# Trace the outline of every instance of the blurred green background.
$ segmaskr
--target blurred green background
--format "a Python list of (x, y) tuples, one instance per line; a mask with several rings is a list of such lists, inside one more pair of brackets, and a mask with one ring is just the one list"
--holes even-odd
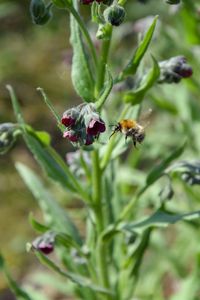
[[(145, 99), (144, 107), (152, 107), (154, 112), (145, 142), (140, 151), (128, 156), (128, 166), (135, 166), (140, 160), (141, 177), (143, 181), (142, 171), (146, 169), (176, 146), (183, 143), (186, 138), (189, 142), (184, 158), (199, 158), (200, 146), (199, 134), (200, 130), (200, 16), (200, 4), (196, 1), (183, 1), (183, 7), (167, 5), (164, 1), (151, 0), (145, 5), (133, 0), (127, 2), (127, 23), (114, 31), (112, 54), (113, 72), (117, 72), (129, 56), (136, 45), (138, 40), (138, 33), (146, 28), (144, 24), (149, 24), (147, 16), (159, 15), (160, 19), (155, 36), (145, 61), (150, 66), (150, 52), (159, 60), (164, 60), (176, 55), (185, 55), (193, 68), (194, 74), (191, 79), (181, 81), (178, 85), (157, 85), (150, 91)], [(55, 122), (36, 89), (39, 85), (44, 89), (60, 114), (69, 107), (80, 101), (79, 97), (74, 93), (70, 77), (71, 49), (69, 43), (69, 19), (67, 14), (60, 10), (54, 9), (54, 18), (45, 26), (37, 26), (32, 24), (29, 12), (29, 0), (0, 1), (0, 122), (15, 122), (10, 100), (5, 86), (10, 83), (17, 93), (26, 121), (36, 129), (49, 131), (52, 135), (52, 144), (64, 157), (65, 153), (73, 148), (62, 139)], [(33, 238), (34, 234), (28, 222), (28, 213), (33, 210), (35, 216), (39, 215), (34, 200), (17, 173), (14, 166), (15, 161), (22, 161), (41, 173), (21, 139), (10, 152), (0, 158), (0, 243), (2, 251), (14, 276), (20, 280), (35, 268), (35, 260), (25, 250), (25, 244)], [(195, 195), (185, 191), (179, 182), (176, 182), (177, 198), (181, 199), (174, 206), (184, 210), (198, 208), (200, 203), (200, 193), (199, 187), (194, 187)], [(191, 267), (188, 263), (193, 252), (198, 245), (198, 233), (185, 230), (185, 234), (194, 236), (194, 241), (190, 246), (190, 253), (183, 251), (180, 264), (185, 262), (184, 270)], [(129, 176), (129, 169), (125, 170), (126, 176), (124, 180), (130, 180), (130, 184), (140, 178), (138, 174)], [(185, 235), (179, 235), (179, 246), (186, 247), (188, 240), (184, 240)], [(155, 190), (148, 197), (148, 203), (155, 205)], [(5, 289), (6, 283), (0, 274), (0, 291)], [(88, 7), (83, 7), (83, 15), (88, 20)], [(166, 275), (163, 285), (173, 280), (171, 276)], [(151, 258), (145, 267), (152, 269)], [(147, 202), (145, 196), (140, 206), (145, 206)], [(174, 247), (174, 257), (180, 256)], [(177, 232), (181, 232), (181, 227), (176, 226)], [(94, 24), (91, 28), (92, 35), (95, 30)], [(154, 240), (155, 252), (157, 246), (156, 239)], [(151, 281), (152, 285), (157, 283)], [(161, 248), (166, 246), (161, 244)], [(172, 288), (177, 289), (171, 284)]]

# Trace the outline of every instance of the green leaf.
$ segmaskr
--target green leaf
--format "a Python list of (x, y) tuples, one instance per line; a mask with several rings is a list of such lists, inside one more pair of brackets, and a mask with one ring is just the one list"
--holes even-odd
[(163, 160), (162, 161), (159, 165), (156, 165), (148, 175), (146, 181), (146, 186), (147, 186), (151, 185), (163, 175), (163, 173), (165, 170), (173, 160), (177, 159), (183, 152), (185, 148), (186, 144), (185, 142), (184, 144), (175, 149), (174, 151)]
[(43, 212), (47, 225), (56, 231), (66, 233), (70, 235), (80, 246), (82, 242), (78, 230), (65, 211), (57, 202), (50, 193), (46, 190), (41, 181), (41, 180), (33, 171), (23, 164), (17, 162), (16, 166), (17, 170), (27, 186), (30, 190), (35, 198), (38, 204)]
[(13, 108), (17, 121), (20, 125), (24, 125), (25, 123), (23, 118), (22, 115), (18, 101), (13, 89), (10, 85), (7, 85), (6, 88), (8, 89), (11, 99)]
[(130, 230), (141, 229), (143, 230), (150, 227), (165, 227), (171, 224), (175, 224), (176, 222), (181, 221), (183, 220), (188, 221), (200, 218), (200, 211), (195, 211), (187, 213), (180, 214), (176, 214), (164, 211), (159, 209), (149, 217), (142, 221), (125, 224), (121, 226), (121, 230)]
[(40, 233), (44, 233), (49, 230), (51, 229), (49, 227), (42, 224), (35, 220), (32, 213), (30, 213), (29, 216), (29, 222), (34, 229)]
[(36, 251), (35, 252), (35, 253), (37, 257), (43, 265), (45, 265), (49, 268), (62, 276), (66, 277), (67, 278), (73, 282), (83, 287), (85, 287), (89, 288), (94, 291), (106, 294), (110, 294), (112, 293), (108, 290), (104, 288), (92, 283), (90, 279), (73, 273), (72, 272), (64, 271), (52, 261), (47, 257), (40, 252)]
[(74, 191), (76, 190), (72, 182), (73, 181), (68, 178), (72, 176), (71, 175), (67, 165), (62, 159), (56, 151), (50, 146), (45, 145), (42, 140), (41, 140), (37, 134), (36, 135), (33, 129), (30, 133), (30, 131), (24, 130), (24, 139), (28, 147), (46, 174), (52, 179), (58, 182), (65, 188), (69, 189), (70, 191)]
[(194, 211), (187, 213), (180, 214), (176, 214), (159, 209), (150, 216), (141, 221), (138, 221), (130, 223), (126, 223), (122, 222), (117, 225), (113, 225), (108, 228), (102, 233), (101, 237), (103, 242), (107, 242), (111, 239), (117, 234), (119, 233), (123, 233), (125, 231), (133, 232), (134, 231), (143, 231), (151, 227), (166, 227), (171, 224), (174, 224), (179, 221), (189, 221), (200, 218), (200, 210), (198, 211)]
[(53, 4), (59, 8), (62, 8), (60, 9), (64, 8), (68, 8), (68, 6), (72, 4), (72, 1), (70, 0), (51, 0)]
[(151, 88), (158, 78), (160, 73), (159, 65), (158, 64), (156, 60), (152, 57), (153, 61), (153, 67), (147, 74), (142, 81), (140, 86), (135, 90), (128, 92), (124, 94), (123, 99), (126, 103), (130, 103), (131, 105), (135, 105), (140, 103), (143, 99), (145, 95), (146, 92)]
[(86, 50), (84, 44), (82, 40), (81, 32), (78, 24), (75, 18), (71, 15), (70, 14), (71, 34), (70, 41), (73, 49), (72, 70), (72, 74), (71, 74), (74, 87), (77, 93), (84, 101), (89, 102), (93, 101), (94, 99), (94, 80), (92, 74), (89, 58), (86, 52)]
[(112, 89), (113, 85), (113, 81), (112, 76), (107, 66), (106, 71), (107, 80), (105, 84), (104, 90), (100, 96), (100, 97), (96, 103), (95, 104), (95, 105), (98, 111), (99, 110), (100, 110), (103, 105), (104, 104)]
[(4, 274), (7, 280), (9, 286), (12, 291), (16, 296), (18, 300), (33, 300), (33, 298), (29, 296), (27, 292), (18, 285), (16, 281), (12, 278), (7, 268), (2, 255), (0, 253), (0, 270), (3, 271)]
[(127, 76), (135, 74), (140, 63), (144, 55), (145, 54), (152, 39), (153, 34), (155, 29), (158, 18), (158, 16), (156, 16), (153, 21), (151, 25), (145, 35), (143, 39), (136, 50), (133, 56), (125, 68), (119, 76), (119, 79), (122, 80)]

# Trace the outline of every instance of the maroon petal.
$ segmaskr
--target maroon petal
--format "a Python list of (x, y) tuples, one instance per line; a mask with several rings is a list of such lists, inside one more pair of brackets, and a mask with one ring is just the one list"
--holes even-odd
[(100, 133), (104, 132), (106, 130), (105, 123), (100, 119), (96, 120), (98, 119), (92, 119), (89, 123), (88, 127), (87, 128), (87, 133), (90, 135), (96, 136), (97, 135)]
[(70, 130), (71, 131), (66, 131), (63, 133), (63, 137), (66, 138), (72, 142), (78, 142), (78, 137), (74, 132)]

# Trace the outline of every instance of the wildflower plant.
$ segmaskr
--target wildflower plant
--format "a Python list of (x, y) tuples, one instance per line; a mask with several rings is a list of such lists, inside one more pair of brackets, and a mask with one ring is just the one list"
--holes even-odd
[[(141, 271), (154, 233), (169, 225), (182, 221), (192, 226), (199, 225), (200, 211), (178, 211), (168, 207), (168, 200), (174, 196), (173, 181), (178, 179), (191, 186), (199, 184), (200, 164), (198, 160), (178, 160), (186, 147), (184, 141), (161, 159), (159, 163), (150, 166), (148, 172), (137, 185), (131, 188), (131, 192), (126, 190), (121, 166), (125, 166), (127, 154), (131, 152), (137, 157), (146, 141), (136, 150), (129, 135), (126, 142), (123, 132), (112, 134), (112, 123), (117, 123), (124, 119), (138, 119), (149, 90), (162, 84), (177, 83), (192, 75), (192, 69), (180, 52), (176, 57), (158, 62), (153, 52), (149, 56), (149, 49), (159, 17), (155, 16), (150, 26), (140, 40), (129, 59), (124, 59), (124, 66), (118, 71), (112, 71), (112, 59), (118, 49), (110, 53), (113, 32), (125, 24), (128, 13), (125, 0), (52, 0), (48, 3), (43, 0), (30, 0), (30, 12), (33, 23), (47, 27), (56, 9), (61, 9), (70, 16), (71, 44), (73, 51), (71, 74), (74, 88), (80, 99), (80, 104), (69, 108), (63, 107), (63, 114), (59, 116), (43, 88), (38, 88), (44, 101), (50, 109), (61, 133), (60, 138), (64, 138), (66, 143), (72, 143), (75, 152), (66, 154), (66, 160), (52, 147), (49, 134), (43, 131), (37, 131), (26, 123), (14, 90), (10, 85), (7, 86), (17, 121), (16, 124), (7, 123), (0, 126), (0, 150), (2, 154), (12, 148), (18, 136), (22, 136), (27, 146), (47, 176), (73, 197), (80, 199), (84, 205), (85, 214), (84, 233), (80, 233), (76, 223), (69, 217), (68, 213), (45, 187), (41, 179), (33, 170), (21, 163), (16, 164), (17, 170), (42, 210), (44, 219), (40, 222), (30, 215), (29, 221), (38, 234), (35, 240), (27, 244), (27, 249), (36, 255), (40, 262), (59, 275), (65, 285), (69, 286), (67, 294), (72, 295), (78, 299), (121, 300), (142, 299), (142, 289), (136, 288), (140, 282)], [(149, 211), (139, 206), (140, 198), (162, 179), (165, 183), (157, 196), (159, 204)], [(43, 295), (36, 297), (25, 288), (21, 288), (12, 278), (1, 256), (0, 265), (5, 274), (12, 289), (18, 299), (32, 300), (43, 299)], [(91, 13), (91, 20), (94, 24), (96, 32), (95, 40), (100, 45), (95, 49), (95, 43), (80, 12), (85, 9)], [(180, 1), (165, 1), (170, 5), (178, 5)], [(138, 168), (131, 168), (130, 180)], [(148, 1), (139, 1), (143, 5)], [(148, 62), (144, 64), (144, 55)], [(116, 88), (121, 84), (122, 89)], [(151, 135), (150, 129), (147, 135)]]

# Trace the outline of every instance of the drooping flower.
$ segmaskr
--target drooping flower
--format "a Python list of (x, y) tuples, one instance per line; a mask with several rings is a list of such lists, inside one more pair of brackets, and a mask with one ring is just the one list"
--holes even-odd
[(186, 58), (183, 56), (175, 56), (177, 57), (173, 57), (168, 60), (160, 62), (159, 64), (160, 70), (160, 77), (158, 81), (160, 83), (176, 83), (180, 82), (182, 78), (189, 78), (193, 73), (192, 67), (188, 64)]
[(48, 232), (43, 235), (36, 238), (32, 243), (32, 247), (33, 249), (41, 251), (43, 254), (47, 255), (53, 252), (54, 248), (55, 237), (55, 233), (53, 232)]
[(99, 135), (105, 131), (106, 127), (104, 121), (102, 120), (93, 103), (87, 104), (82, 104), (72, 108), (63, 113), (63, 116), (61, 122), (68, 128), (63, 132), (63, 137), (68, 139), (70, 141), (76, 146), (80, 146), (84, 145), (88, 146), (92, 144)]

